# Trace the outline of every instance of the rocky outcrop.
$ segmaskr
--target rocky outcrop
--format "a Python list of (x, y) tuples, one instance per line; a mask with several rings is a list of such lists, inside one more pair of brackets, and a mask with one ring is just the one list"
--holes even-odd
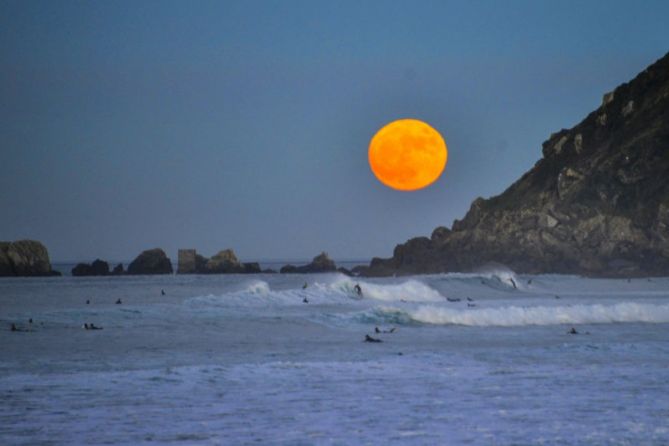
[(37, 241), (29, 240), (22, 240), (13, 242), (0, 242), (0, 276), (46, 276), (61, 275), (59, 272), (52, 270), (47, 249), (43, 244)]
[(200, 255), (193, 249), (180, 249), (177, 274), (249, 274), (262, 272), (258, 263), (255, 262), (245, 263), (240, 262), (232, 249), (225, 249), (208, 259)]
[(335, 262), (331, 260), (325, 251), (313, 258), (311, 263), (302, 266), (286, 265), (280, 269), (280, 273), (321, 273), (338, 271)]
[(72, 276), (105, 276), (110, 274), (109, 265), (108, 263), (99, 259), (97, 259), (90, 264), (84, 263), (80, 263), (75, 266), (71, 271)]
[(418, 237), (396, 247), (391, 259), (374, 258), (369, 266), (358, 271), (368, 275), (413, 274), (471, 270), (488, 262), (500, 262), (519, 272), (534, 273), (571, 273), (595, 276), (666, 275), (669, 270), (669, 53), (642, 72), (633, 80), (604, 95), (602, 105), (572, 129), (558, 131), (543, 143), (543, 159), (500, 195), (489, 199), (476, 198), (464, 219), (454, 222), (451, 229), (439, 226), (430, 237)]
[(173, 270), (171, 262), (163, 250), (159, 248), (144, 251), (130, 263), (127, 270), (127, 274), (134, 275), (172, 274)]

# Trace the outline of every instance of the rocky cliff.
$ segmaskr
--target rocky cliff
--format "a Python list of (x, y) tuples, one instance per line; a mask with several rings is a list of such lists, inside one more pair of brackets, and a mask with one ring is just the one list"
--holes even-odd
[(0, 276), (45, 276), (60, 275), (60, 273), (52, 270), (47, 249), (43, 244), (37, 241), (29, 240), (22, 240), (14, 242), (0, 242)]
[(597, 276), (669, 275), (669, 53), (627, 83), (604, 95), (601, 106), (573, 128), (560, 130), (543, 143), (543, 159), (500, 195), (489, 199), (476, 198), (464, 219), (454, 222), (451, 229), (439, 227), (428, 237), (414, 238), (396, 247), (391, 259), (373, 259), (369, 267), (360, 269), (361, 274), (380, 275), (466, 271), (490, 262), (500, 262), (519, 272), (534, 273), (570, 273)]

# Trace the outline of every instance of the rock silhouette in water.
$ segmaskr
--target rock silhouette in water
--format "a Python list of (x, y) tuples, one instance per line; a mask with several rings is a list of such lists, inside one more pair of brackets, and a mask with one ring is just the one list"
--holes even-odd
[(330, 259), (327, 253), (323, 252), (312, 259), (312, 262), (306, 265), (301, 266), (287, 265), (283, 266), (280, 270), (281, 273), (321, 273), (338, 271), (334, 261)]
[(61, 275), (61, 273), (52, 269), (47, 249), (43, 244), (37, 241), (29, 240), (22, 240), (13, 242), (0, 242), (0, 277), (5, 276), (48, 276)]
[(226, 249), (220, 251), (209, 259), (200, 255), (193, 249), (180, 249), (178, 255), (178, 274), (249, 274), (262, 272), (258, 263), (256, 262), (243, 263), (239, 261), (235, 253), (232, 249)]
[(130, 263), (128, 267), (127, 274), (134, 275), (139, 275), (172, 274), (173, 271), (171, 262), (163, 250), (159, 248), (154, 248), (156, 249), (145, 250)]
[(109, 266), (108, 263), (99, 259), (97, 259), (90, 264), (82, 263), (77, 264), (71, 271), (72, 276), (105, 276), (110, 274)]

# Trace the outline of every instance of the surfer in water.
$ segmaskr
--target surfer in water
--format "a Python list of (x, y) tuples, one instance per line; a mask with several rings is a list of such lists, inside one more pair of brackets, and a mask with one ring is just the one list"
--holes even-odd
[(309, 303), (309, 301), (307, 297), (304, 297), (303, 299), (303, 303)]
[(305, 282), (302, 287), (303, 290), (307, 288), (308, 287), (308, 283), (306, 282)]
[(518, 289), (517, 288), (516, 282), (512, 279), (514, 278), (511, 278), (509, 279), (514, 289)]
[(356, 284), (354, 287), (354, 289), (358, 296), (362, 297), (362, 290), (359, 284)]
[(568, 334), (579, 334), (579, 333), (573, 326), (568, 332)]
[(161, 289), (161, 295), (164, 296), (166, 295), (165, 291), (163, 290), (165, 289)]
[(118, 305), (122, 304), (122, 301), (119, 297), (115, 303)]
[(374, 338), (366, 334), (365, 337), (365, 342), (378, 343), (384, 342), (380, 339)]

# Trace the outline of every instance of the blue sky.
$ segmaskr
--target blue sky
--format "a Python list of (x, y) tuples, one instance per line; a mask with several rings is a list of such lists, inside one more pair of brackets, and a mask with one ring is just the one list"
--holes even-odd
[[(45, 242), (53, 260), (130, 259), (143, 249), (161, 246), (174, 258), (179, 247), (193, 247), (207, 256), (230, 246), (243, 259), (311, 258), (323, 249), (338, 259), (390, 256), (396, 244), (462, 217), (473, 199), (499, 194), (541, 157), (541, 144), (553, 131), (573, 126), (599, 105), (603, 93), (628, 80), (669, 50), (669, 2), (535, 2), (246, 1), (240, 2), (0, 1), (0, 220), (0, 240), (31, 238)], [(449, 146), (449, 163), (441, 179), (425, 190), (409, 193), (387, 189), (370, 174), (366, 148), (376, 129), (399, 117), (423, 119), (441, 132)]]

